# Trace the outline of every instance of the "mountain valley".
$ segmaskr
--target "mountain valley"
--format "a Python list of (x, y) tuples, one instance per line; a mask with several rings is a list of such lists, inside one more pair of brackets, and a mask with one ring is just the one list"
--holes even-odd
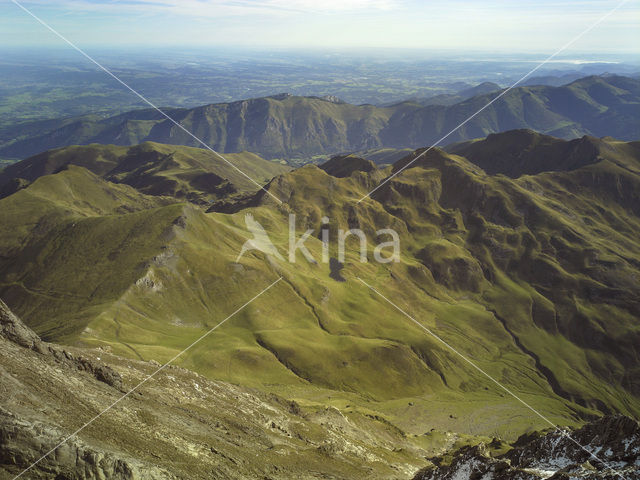
[[(640, 392), (637, 361), (639, 340), (637, 271), (640, 260), (635, 234), (640, 226), (639, 144), (587, 137), (569, 142), (526, 131), (510, 131), (454, 148), (458, 155), (434, 148), (409, 165), (422, 149), (383, 169), (356, 157), (337, 158), (322, 168), (310, 165), (288, 172), (278, 164), (246, 156), (249, 167), (282, 168), (264, 187), (283, 202), (282, 206), (258, 187), (241, 186), (232, 169), (214, 170), (212, 157), (199, 158), (198, 171), (214, 171), (240, 191), (221, 202), (189, 181), (180, 188), (153, 188), (157, 181), (193, 171), (192, 156), (203, 152), (148, 143), (137, 147), (74, 147), (41, 154), (5, 169), (2, 182), (23, 187), (0, 200), (3, 234), (0, 249), (0, 297), (45, 340), (105, 351), (140, 361), (164, 362), (279, 276), (284, 280), (219, 330), (181, 357), (177, 364), (210, 378), (273, 392), (311, 408), (329, 404), (341, 411), (374, 412), (412, 436), (431, 429), (513, 439), (524, 431), (545, 427), (541, 420), (405, 318), (357, 279), (363, 279), (439, 334), (557, 423), (574, 426), (603, 413), (638, 414)], [(321, 215), (330, 215), (331, 258), (337, 258), (334, 241), (337, 229), (359, 227), (373, 240), (377, 228), (393, 227), (401, 236), (402, 260), (383, 265), (359, 262), (355, 243), (348, 243), (347, 258), (340, 273), (346, 282), (333, 280), (328, 264), (308, 262), (299, 255), (296, 264), (279, 261), (255, 251), (234, 262), (246, 237), (245, 217), (249, 214), (263, 225), (277, 248), (285, 252), (288, 239), (287, 214), (295, 213), (299, 232), (311, 227), (316, 232), (306, 245), (317, 260), (321, 257)], [(527, 154), (504, 164), (486, 164), (500, 144), (506, 158), (515, 144)], [(556, 157), (568, 159), (566, 163), (552, 161), (542, 173), (537, 166)], [(378, 185), (371, 198), (359, 199)]]

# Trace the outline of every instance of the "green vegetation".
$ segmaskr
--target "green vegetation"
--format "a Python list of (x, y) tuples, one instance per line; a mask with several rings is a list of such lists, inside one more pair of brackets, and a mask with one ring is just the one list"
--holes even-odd
[[(27, 323), (48, 339), (109, 350), (138, 359), (166, 361), (281, 275), (284, 280), (180, 358), (180, 365), (212, 378), (275, 392), (308, 408), (331, 406), (360, 415), (377, 415), (417, 438), (432, 429), (510, 438), (545, 425), (534, 414), (356, 280), (361, 277), (553, 421), (573, 425), (607, 410), (637, 415), (640, 410), (637, 357), (640, 336), (637, 273), (640, 257), (637, 241), (640, 181), (638, 144), (586, 138), (598, 156), (535, 175), (489, 175), (467, 159), (434, 148), (360, 204), (355, 203), (380, 181), (409, 161), (411, 156), (382, 171), (364, 160), (330, 174), (313, 165), (277, 175), (266, 187), (285, 202), (281, 207), (260, 190), (248, 200), (229, 196), (223, 210), (236, 213), (206, 212), (177, 189), (150, 190), (145, 178), (181, 180), (181, 190), (205, 194), (181, 174), (193, 169), (201, 151), (154, 144), (137, 147), (74, 147), (40, 155), (5, 170), (2, 179), (8, 183), (15, 174), (31, 183), (0, 201), (0, 295)], [(402, 236), (402, 262), (390, 264), (359, 263), (354, 243), (341, 274), (347, 282), (332, 280), (327, 263), (280, 262), (255, 251), (234, 262), (248, 236), (244, 217), (249, 212), (264, 226), (276, 246), (284, 252), (288, 241), (287, 213), (296, 212), (299, 232), (312, 227), (317, 234), (306, 243), (316, 258), (321, 259), (320, 218), (328, 215), (330, 234), (357, 224), (376, 244), (375, 230), (392, 227)], [(540, 145), (544, 154), (567, 151), (568, 143), (542, 137), (532, 143), (531, 159)], [(267, 176), (266, 166), (282, 167), (247, 155), (245, 166)], [(507, 132), (486, 142), (517, 143), (523, 132)], [(228, 182), (233, 172), (215, 170)]]
[[(246, 152), (225, 155), (224, 159), (210, 151), (191, 147), (173, 146), (148, 142), (132, 147), (105, 145), (77, 146), (45, 152), (19, 163), (8, 167), (0, 173), (0, 198), (11, 193), (16, 189), (24, 187), (41, 176), (60, 171), (71, 165), (83, 167), (111, 182), (130, 185), (143, 194), (170, 196), (175, 199), (206, 205), (219, 198), (229, 199), (259, 190), (259, 184), (264, 184), (276, 174), (287, 171), (288, 167), (275, 162), (267, 161), (254, 154)], [(241, 172), (251, 172), (250, 178)]]

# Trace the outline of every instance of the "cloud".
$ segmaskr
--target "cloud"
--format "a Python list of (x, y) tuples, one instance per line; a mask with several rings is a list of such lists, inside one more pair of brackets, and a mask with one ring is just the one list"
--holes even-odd
[[(564, 0), (492, 0), (481, 2), (474, 0), (57, 0), (19, 0), (53, 26), (81, 41), (92, 43), (127, 43), (176, 45), (233, 45), (301, 47), (401, 47), (433, 49), (551, 51), (565, 43), (612, 8), (619, 0), (577, 0), (571, 3)], [(640, 12), (637, 2), (629, 2), (582, 38), (571, 48), (584, 50), (637, 51), (639, 38)], [(6, 29), (0, 32), (0, 40), (11, 43), (18, 39), (41, 38), (46, 32), (37, 33), (38, 25), (25, 25), (33, 21), (12, 5), (0, 3), (0, 19), (4, 16)]]
[(78, 13), (99, 12), (107, 14), (141, 13), (152, 14), (164, 14), (186, 16), (214, 18), (231, 16), (254, 15), (271, 15), (280, 16), (290, 14), (328, 14), (352, 12), (382, 11), (392, 9), (400, 4), (399, 0), (123, 0), (119, 1), (99, 0), (65, 0), (54, 4), (44, 0), (22, 2), (28, 7), (34, 6), (45, 9), (51, 9), (69, 14)]
[(323, 0), (319, 2), (316, 0), (273, 0), (261, 3), (278, 8), (309, 12), (317, 11), (338, 12), (364, 10), (390, 10), (399, 5), (399, 2), (392, 0)]

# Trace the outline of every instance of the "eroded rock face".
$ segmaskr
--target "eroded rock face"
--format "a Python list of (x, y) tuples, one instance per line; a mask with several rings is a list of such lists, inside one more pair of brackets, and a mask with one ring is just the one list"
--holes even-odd
[[(168, 472), (148, 465), (143, 465), (132, 459), (123, 459), (111, 453), (94, 449), (74, 437), (59, 446), (53, 454), (39, 461), (37, 465), (25, 472), (24, 477), (32, 479), (97, 480), (117, 479), (122, 480), (161, 480), (177, 478)], [(0, 452), (4, 466), (15, 466), (23, 469), (37, 461), (47, 452), (59, 445), (65, 438), (64, 434), (53, 427), (37, 422), (31, 422), (19, 419), (10, 413), (0, 409)]]
[(107, 384), (117, 389), (122, 389), (122, 380), (119, 374), (108, 366), (87, 358), (80, 356), (76, 356), (60, 348), (60, 347), (43, 342), (38, 335), (29, 328), (14, 314), (11, 311), (5, 303), (0, 298), (0, 336), (23, 347), (33, 350), (41, 354), (52, 356), (59, 362), (78, 370), (88, 372), (98, 380)]
[(13, 314), (6, 304), (0, 299), (0, 335), (9, 340), (16, 343), (21, 346), (35, 350), (40, 350), (42, 346), (42, 342), (36, 333), (23, 324), (19, 318)]
[[(422, 469), (413, 480), (455, 480), (459, 479), (496, 480), (529, 480), (546, 479), (561, 480), (578, 479), (593, 480), (616, 479), (635, 480), (640, 479), (640, 425), (636, 420), (620, 415), (603, 417), (573, 432), (558, 430), (542, 435), (526, 435), (519, 438), (513, 445), (513, 449), (501, 456), (493, 457), (484, 444), (459, 450), (449, 465)], [(433, 462), (438, 464), (441, 459), (437, 458)]]
[[(172, 479), (176, 477), (156, 467), (142, 464), (134, 459), (126, 459), (107, 451), (102, 451), (91, 447), (75, 437), (67, 439), (64, 433), (55, 427), (38, 421), (32, 421), (18, 416), (0, 407), (0, 479), (8, 470), (16, 474), (33, 465), (23, 477), (33, 479), (84, 480), (116, 480), (149, 480)], [(118, 389), (122, 389), (122, 379), (115, 370), (94, 360), (73, 354), (57, 346), (44, 342), (15, 315), (11, 311), (4, 302), (0, 299), (0, 337), (22, 347), (33, 351), (57, 365), (68, 371), (67, 375), (72, 376), (76, 371), (87, 372), (97, 380)], [(24, 395), (23, 391), (11, 392), (11, 396)], [(43, 454), (55, 449), (52, 454), (43, 458)], [(6, 378), (6, 372), (2, 371), (0, 376)]]

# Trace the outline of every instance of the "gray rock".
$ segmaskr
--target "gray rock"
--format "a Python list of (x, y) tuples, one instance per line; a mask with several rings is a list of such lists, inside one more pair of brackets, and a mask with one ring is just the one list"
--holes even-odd
[(640, 480), (640, 425), (636, 420), (620, 415), (604, 416), (573, 432), (558, 430), (544, 434), (523, 435), (513, 445), (513, 449), (501, 456), (493, 457), (487, 447), (482, 444), (471, 447), (464, 447), (455, 453), (453, 460), (447, 465), (441, 465), (443, 458), (432, 458), (435, 467), (427, 467), (416, 474), (413, 480), (450, 480), (462, 478), (505, 480), (537, 480), (541, 478), (547, 478), (555, 480), (566, 480), (578, 478), (585, 480), (607, 480), (621, 477), (627, 480)]
[(37, 350), (41, 347), (42, 342), (38, 335), (26, 326), (22, 322), (17, 316), (13, 314), (6, 304), (0, 299), (0, 335), (15, 343), (26, 348)]
[(65, 439), (64, 435), (55, 428), (47, 425), (20, 420), (7, 412), (0, 411), (0, 454), (4, 468), (16, 475), (37, 462), (23, 477), (33, 479), (80, 480), (154, 480), (176, 479), (176, 477), (154, 466), (146, 465), (132, 459), (125, 459), (114, 453), (95, 450), (76, 438), (71, 439), (63, 443), (50, 455), (40, 461), (44, 453), (52, 450)]
[(59, 362), (76, 369), (87, 372), (93, 376), (99, 381), (103, 382), (119, 390), (122, 390), (122, 380), (120, 375), (110, 367), (93, 360), (81, 356), (77, 357), (59, 347), (43, 342), (40, 337), (22, 322), (9, 308), (0, 298), (0, 336), (21, 346), (35, 351), (44, 355), (50, 355)]

